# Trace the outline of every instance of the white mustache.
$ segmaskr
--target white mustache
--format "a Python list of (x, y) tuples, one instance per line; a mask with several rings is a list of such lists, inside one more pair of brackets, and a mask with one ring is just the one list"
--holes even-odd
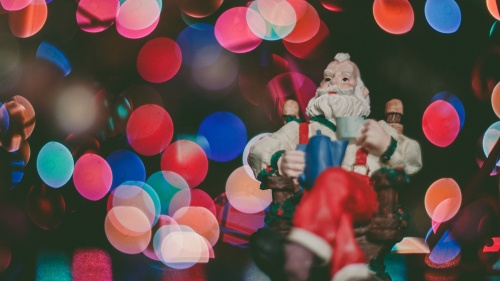
[(335, 93), (343, 95), (352, 94), (354, 93), (354, 89), (341, 89), (336, 85), (325, 88), (317, 88), (316, 94), (319, 96), (326, 94), (330, 92), (335, 92)]

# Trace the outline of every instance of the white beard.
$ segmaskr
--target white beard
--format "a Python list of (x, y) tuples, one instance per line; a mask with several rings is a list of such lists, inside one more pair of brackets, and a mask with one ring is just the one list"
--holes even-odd
[[(361, 93), (353, 94), (352, 88), (347, 91), (343, 91), (336, 88), (327, 88), (325, 89), (318, 89), (316, 95), (309, 102), (306, 111), (307, 116), (313, 116), (324, 115), (329, 121), (334, 121), (335, 117), (346, 116), (368, 116), (370, 113), (369, 97), (364, 98)], [(327, 94), (331, 91), (335, 91), (338, 94)]]

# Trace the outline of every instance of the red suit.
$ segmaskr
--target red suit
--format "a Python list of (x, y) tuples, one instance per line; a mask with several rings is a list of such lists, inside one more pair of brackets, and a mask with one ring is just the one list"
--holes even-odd
[(352, 172), (336, 167), (332, 167), (324, 171), (318, 176), (312, 189), (304, 193), (303, 197), (296, 208), (293, 220), (294, 229), (290, 237), (293, 242), (297, 237), (293, 233), (305, 231), (324, 240), (330, 248), (332, 266), (331, 273), (332, 277), (341, 269), (347, 265), (367, 262), (364, 254), (359, 247), (354, 236), (353, 224), (367, 221), (377, 212), (377, 196), (367, 176)]

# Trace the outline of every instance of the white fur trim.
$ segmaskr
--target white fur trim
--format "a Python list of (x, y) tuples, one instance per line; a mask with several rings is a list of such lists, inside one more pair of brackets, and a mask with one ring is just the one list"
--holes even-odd
[(344, 267), (340, 270), (333, 276), (332, 281), (355, 281), (365, 279), (367, 279), (373, 276), (375, 274), (369, 268), (367, 264), (361, 263), (358, 263), (354, 264), (350, 264)]
[(287, 239), (290, 241), (295, 242), (302, 245), (310, 250), (322, 259), (329, 263), (332, 253), (332, 249), (326, 241), (320, 237), (308, 231), (298, 228), (292, 228), (289, 234)]

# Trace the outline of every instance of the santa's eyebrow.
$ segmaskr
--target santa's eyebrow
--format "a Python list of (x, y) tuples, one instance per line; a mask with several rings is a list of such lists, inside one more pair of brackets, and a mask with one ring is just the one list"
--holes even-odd
[(334, 75), (334, 71), (333, 71), (329, 69), (325, 69), (324, 71), (324, 75)]

